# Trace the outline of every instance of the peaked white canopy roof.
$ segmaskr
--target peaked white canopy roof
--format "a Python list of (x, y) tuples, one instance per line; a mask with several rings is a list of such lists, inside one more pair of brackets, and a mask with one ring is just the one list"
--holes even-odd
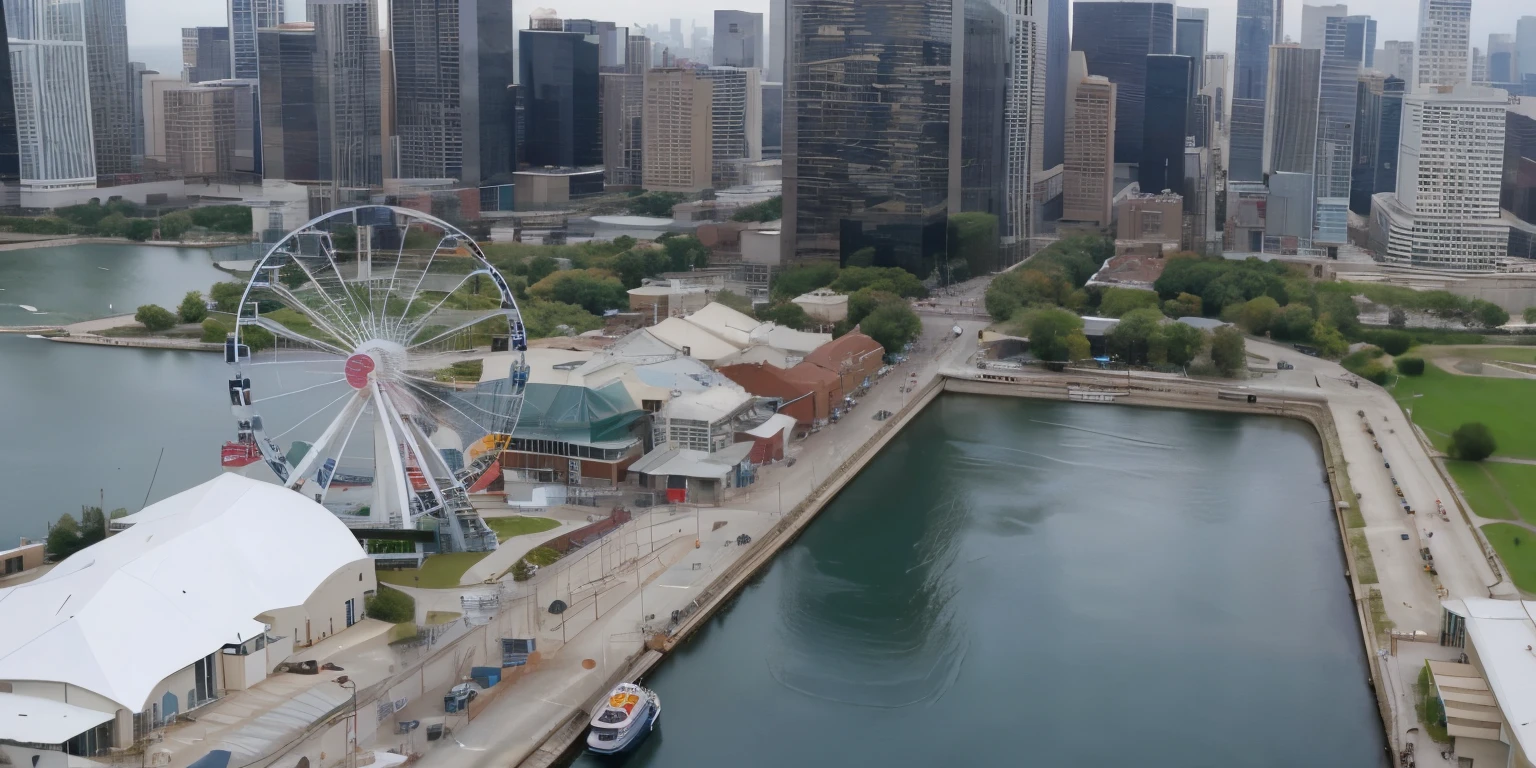
[(60, 681), (93, 691), (132, 711), (140, 711), (156, 686), (166, 677), (227, 644), (241, 642), (264, 630), (255, 617), (267, 611), (300, 605), (339, 568), (368, 557), (344, 524), (326, 509), (293, 491), (233, 474), (225, 475), (163, 500), (126, 519), (132, 527), (71, 556), (38, 580), (0, 591), (0, 680)]

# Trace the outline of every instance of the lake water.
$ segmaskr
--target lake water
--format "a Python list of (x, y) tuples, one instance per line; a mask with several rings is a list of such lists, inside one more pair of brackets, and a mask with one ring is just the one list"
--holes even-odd
[(627, 765), (672, 767), (809, 765), (954, 766), (1384, 766), (1383, 734), (1371, 689), (1315, 434), (1301, 423), (1271, 418), (948, 395), (923, 412), (740, 597), (645, 681), (664, 699), (662, 726)]

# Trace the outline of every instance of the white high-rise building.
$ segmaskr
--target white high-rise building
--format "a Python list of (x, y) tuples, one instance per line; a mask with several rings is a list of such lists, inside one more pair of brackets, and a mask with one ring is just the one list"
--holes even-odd
[(1504, 90), (1466, 86), (1444, 93), (1432, 86), (1423, 86), (1404, 100), (1401, 143), (1396, 193), (1380, 193), (1373, 197), (1372, 240), (1390, 262), (1410, 266), (1452, 270), (1491, 271), (1507, 256), (1509, 227), (1501, 218), (1500, 201), (1508, 95)]
[(1404, 80), (1406, 90), (1412, 92), (1416, 83), (1416, 70), (1414, 52), (1414, 43), (1410, 41), (1386, 41), (1381, 53), (1377, 55), (1376, 68), (1390, 76)]
[(83, 5), (75, 0), (3, 0), (8, 34), (19, 147), (21, 184), (24, 189), (90, 188), (96, 184), (96, 176)]
[(1469, 84), (1471, 59), (1470, 32), (1471, 0), (1421, 0), (1417, 44), (1417, 78), (1414, 85), (1429, 84), (1452, 86)]
[(1302, 21), (1300, 47), (1324, 50), (1326, 43), (1326, 23), (1328, 18), (1350, 16), (1346, 4), (1319, 6), (1303, 5), (1302, 12)]
[(1004, 135), (1006, 143), (1006, 175), (1004, 181), (1005, 215), (1003, 219), (1002, 242), (1009, 262), (1027, 257), (1029, 241), (1033, 237), (1035, 171), (1043, 159), (1044, 125), (1046, 98), (1047, 10), (1044, 1), (1018, 2), (1012, 6), (1008, 17), (1011, 66), (1004, 111)]

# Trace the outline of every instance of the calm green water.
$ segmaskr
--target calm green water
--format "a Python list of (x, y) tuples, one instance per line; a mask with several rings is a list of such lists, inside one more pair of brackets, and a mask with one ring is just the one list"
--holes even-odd
[[(1376, 766), (1384, 764), (1382, 728), (1374, 705), (1315, 436), (1300, 423), (1268, 418), (948, 395), (923, 413), (739, 599), (646, 681), (664, 698), (662, 726), (627, 764), (673, 768), (731, 766)], [(601, 764), (584, 755), (576, 765)]]
[[(206, 353), (120, 349), (61, 344), (0, 333), (0, 483), (8, 490), (0, 508), (0, 549), (14, 546), (16, 536), (42, 536), (47, 521), (96, 501), (104, 490), (107, 507), (137, 510), (144, 501), (161, 447), (166, 453), (149, 498), (152, 502), (214, 476), (219, 470), (218, 447), (233, 436), (233, 425), (223, 388), (228, 370), (220, 356)], [(198, 250), (129, 245), (92, 245), (0, 252), (0, 325), (59, 324), (129, 312), (145, 302), (174, 306), (188, 290), (206, 290), (213, 282), (232, 279), (212, 266), (215, 261), (243, 257), (237, 249)], [(35, 316), (17, 305), (28, 304), (47, 314)]]

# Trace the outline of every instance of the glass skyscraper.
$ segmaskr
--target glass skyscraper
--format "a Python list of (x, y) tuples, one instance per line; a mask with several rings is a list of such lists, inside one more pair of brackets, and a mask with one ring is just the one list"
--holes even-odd
[(599, 46), (579, 33), (538, 30), (520, 30), (519, 48), (522, 95), (526, 129), (522, 146), (525, 162), (535, 168), (547, 166), (567, 168), (603, 165), (598, 109), (599, 101)]
[(264, 178), (303, 182), (329, 181), (331, 161), (328, 98), (329, 89), (319, 57), (314, 24), (302, 23), (260, 30), (258, 34), (263, 158)]
[[(231, 75), (230, 31), (228, 27), (196, 27), (191, 30), (196, 42), (190, 46), (194, 62), (187, 70), (188, 82), (193, 83), (230, 79)], [(188, 43), (184, 39), (184, 55)]]
[(950, 166), (951, 53), (953, 34), (953, 4), (939, 0), (889, 0), (877, 4), (827, 0), (796, 2), (790, 20), (784, 132), (784, 262), (827, 260), (837, 262), (864, 248), (875, 249), (874, 264), (899, 267), (927, 276), (945, 256)]
[(1002, 219), (1006, 203), (1005, 195), (1006, 153), (1004, 130), (1006, 86), (1003, 78), (1008, 58), (1008, 28), (1006, 14), (989, 0), (965, 0), (962, 102), (959, 132), (961, 165), (958, 176), (959, 195), (951, 195), (960, 212), (988, 213)]
[(1069, 22), (1070, 0), (1048, 0), (1044, 29), (1046, 38), (1044, 138), (1041, 169), (1050, 169), (1063, 164), (1065, 152), (1065, 138), (1068, 92), (1067, 77), (1068, 63), (1071, 50)]
[(1355, 142), (1355, 161), (1350, 193), (1350, 210), (1362, 216), (1370, 216), (1373, 194), (1384, 192), (1394, 192), (1396, 188), (1396, 164), (1400, 141), (1401, 113), (1405, 87), (1404, 80), (1367, 71), (1360, 76), (1357, 88), (1357, 126)]
[(1106, 77), (1117, 85), (1115, 163), (1140, 163), (1146, 114), (1147, 64), (1149, 55), (1174, 53), (1174, 5), (1166, 2), (1079, 2), (1074, 5), (1074, 35), (1071, 49), (1085, 53), (1089, 74)]
[(396, 133), (398, 144), (398, 172), (401, 178), (461, 180), (467, 187), (503, 182), (513, 170), (514, 109), (508, 88), (514, 84), (513, 27), (511, 5), (493, 0), (392, 0), (390, 30), (394, 58)]
[(377, 0), (312, 0), (308, 5), (308, 16), (313, 22), (317, 53), (328, 95), (323, 103), (330, 132), (330, 179), (342, 187), (369, 187), (382, 185), (383, 178), (381, 82)]
[(0, 210), (15, 209), (20, 203), (19, 193), (20, 179), (20, 160), (17, 133), (17, 116), (12, 84), (12, 71), (10, 50), (8, 41), (7, 4), (0, 3)]
[(1166, 190), (1185, 197), (1185, 145), (1188, 132), (1187, 117), (1191, 100), (1190, 83), (1191, 57), (1177, 55), (1151, 55), (1146, 58), (1145, 108), (1138, 177), (1142, 193), (1158, 194)]
[(1280, 41), (1280, 26), (1277, 22), (1281, 0), (1238, 0), (1238, 8), (1233, 87), (1230, 117), (1230, 158), (1228, 164), (1229, 179), (1233, 181), (1262, 181), (1264, 177), (1264, 145), (1266, 133), (1266, 105), (1269, 74), (1270, 46)]
[(128, 60), (125, 5), (123, 0), (84, 0), (85, 30), (94, 149), (98, 176), (132, 173), (132, 121), (129, 107)]
[(1329, 16), (1325, 23), (1325, 46), (1321, 63), (1316, 162), (1315, 242), (1335, 245), (1347, 243), (1348, 211), (1353, 164), (1358, 74), (1363, 62), (1363, 52), (1350, 50), (1350, 30), (1352, 26), (1363, 32), (1363, 24), (1353, 25), (1349, 17)]
[(88, 187), (96, 184), (96, 168), (90, 108), (88, 65), (83, 6), (78, 0), (4, 0), (19, 148), (21, 185), (38, 189)]
[(227, 15), (229, 35), (230, 77), (241, 79), (255, 79), (259, 78), (257, 30), (276, 26), (283, 23), (283, 0), (228, 0)]

